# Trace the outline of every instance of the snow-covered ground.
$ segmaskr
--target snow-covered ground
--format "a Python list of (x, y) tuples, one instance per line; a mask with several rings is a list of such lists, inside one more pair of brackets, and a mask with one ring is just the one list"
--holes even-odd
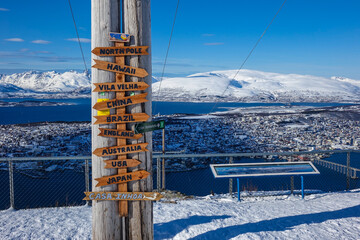
[[(176, 204), (158, 202), (154, 204), (154, 239), (299, 239), (360, 239), (360, 189), (349, 192), (314, 194), (306, 196), (304, 200), (297, 196), (283, 196), (255, 198), (245, 198), (240, 202), (226, 195), (220, 196), (210, 196), (188, 200), (179, 200)], [(0, 211), (0, 239), (91, 239), (91, 207), (85, 207), (58, 208), (23, 210), (10, 210)]]

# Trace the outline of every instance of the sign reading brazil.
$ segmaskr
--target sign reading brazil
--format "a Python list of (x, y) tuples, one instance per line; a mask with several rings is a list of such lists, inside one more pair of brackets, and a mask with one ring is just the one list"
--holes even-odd
[(110, 137), (124, 139), (138, 139), (142, 137), (144, 135), (140, 134), (135, 134), (135, 132), (133, 131), (121, 130), (113, 129), (99, 128), (100, 132), (98, 135), (99, 136), (106, 137)]
[(93, 153), (93, 154), (100, 157), (102, 156), (103, 157), (117, 155), (121, 155), (133, 153), (148, 151), (149, 150), (145, 147), (149, 144), (147, 143), (141, 143), (139, 144), (124, 145), (111, 147), (97, 148)]
[(137, 171), (121, 174), (116, 175), (97, 178), (94, 180), (98, 181), (96, 187), (109, 185), (114, 184), (119, 184), (128, 182), (142, 179), (147, 178), (150, 174), (150, 173), (144, 170), (140, 170), (138, 171)]
[(160, 193), (156, 192), (84, 192), (86, 196), (83, 200), (123, 200), (128, 201), (139, 200), (156, 201), (160, 200), (163, 196)]
[(134, 167), (138, 166), (142, 162), (136, 159), (124, 159), (122, 160), (104, 160), (104, 161), (106, 164), (104, 168), (119, 168)]
[(98, 102), (93, 106), (94, 109), (99, 110), (105, 110), (110, 109), (123, 107), (146, 102), (149, 100), (145, 99), (146, 95), (147, 97), (147, 93), (142, 93), (144, 94), (140, 94), (132, 96), (115, 99), (110, 100), (106, 101)]
[(122, 123), (139, 122), (143, 122), (147, 121), (150, 116), (148, 114), (144, 113), (135, 113), (131, 114), (121, 114), (102, 116), (93, 116), (98, 120), (93, 124), (103, 124)]
[(142, 78), (148, 76), (148, 74), (146, 70), (144, 69), (132, 67), (124, 65), (121, 65), (109, 62), (98, 60), (94, 59), (94, 60), (96, 64), (91, 67), (97, 68), (103, 70), (119, 73), (120, 73), (132, 76), (140, 77)]
[(147, 52), (148, 46), (136, 46), (128, 47), (130, 46), (126, 46), (122, 47), (97, 47), (92, 50), (92, 53), (98, 56), (118, 56), (137, 55), (148, 55), (149, 53)]
[(133, 82), (117, 83), (113, 82), (115, 83), (97, 83), (93, 84), (97, 87), (92, 91), (95, 92), (109, 92), (113, 91), (117, 92), (132, 91), (139, 91), (147, 89), (149, 86), (149, 85), (143, 82)]

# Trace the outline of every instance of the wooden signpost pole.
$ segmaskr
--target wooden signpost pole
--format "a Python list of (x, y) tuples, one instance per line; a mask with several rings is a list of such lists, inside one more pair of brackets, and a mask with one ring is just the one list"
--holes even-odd
[[(128, 77), (134, 82), (141, 81), (146, 83), (150, 86), (144, 91), (148, 93), (146, 99), (150, 101), (128, 107), (130, 113), (144, 112), (151, 117), (146, 121), (151, 121), (152, 110), (151, 106), (152, 102), (151, 89), (151, 81), (152, 77), (151, 70), (151, 54), (152, 50), (151, 45), (151, 19), (150, 15), (151, 9), (150, 4), (150, 0), (123, 0), (124, 31), (132, 36), (130, 44), (136, 46), (149, 46), (149, 55), (134, 56), (126, 57), (131, 60), (126, 61), (126, 65), (138, 68), (142, 68), (146, 70), (148, 74), (146, 77), (139, 79), (136, 77)], [(128, 234), (128, 239), (141, 240), (153, 239), (153, 216), (152, 211), (153, 203), (150, 201), (131, 201), (129, 204), (129, 218), (127, 218)], [(143, 137), (137, 140), (130, 140), (131, 143), (144, 142), (148, 143), (148, 146), (146, 147), (149, 151), (136, 154), (138, 159), (142, 162), (137, 168), (132, 168), (133, 170), (137, 169), (143, 169), (151, 173), (152, 171), (152, 132), (146, 132)], [(152, 175), (145, 179), (128, 183), (128, 191), (151, 192), (153, 189)]]
[[(109, 41), (109, 31), (120, 32), (120, 25), (119, 0), (110, 0), (106, 1), (100, 0), (91, 0), (91, 29), (91, 41), (92, 49), (99, 46), (108, 47), (113, 47), (114, 43)], [(97, 240), (104, 239), (123, 239), (123, 231), (126, 231), (122, 226), (118, 211), (118, 201), (92, 201), (92, 239)], [(96, 119), (92, 117), (92, 150), (103, 147), (116, 146), (116, 138), (108, 138), (98, 137), (99, 131), (99, 127), (113, 128), (114, 125), (98, 125), (94, 124)], [(117, 174), (117, 169), (111, 169), (105, 168), (105, 164), (102, 158), (92, 154), (92, 177), (95, 178)], [(115, 74), (111, 72), (99, 70), (93, 67), (92, 72), (92, 83), (98, 83), (115, 82)], [(109, 92), (100, 95), (98, 92), (92, 92), (92, 106), (97, 103), (98, 98), (112, 99), (115, 93)], [(117, 191), (117, 185), (112, 185), (101, 187), (94, 187), (98, 183), (93, 179), (92, 186), (92, 191), (108, 191), (113, 192)], [(92, 59), (97, 59), (111, 62), (115, 61), (113, 57), (98, 57), (92, 53)], [(97, 116), (97, 110), (92, 108), (92, 116)]]
[[(125, 201), (119, 201), (119, 215), (124, 217), (128, 215), (128, 203)], [(116, 82), (119, 83), (124, 83), (125, 81), (125, 74), (117, 73), (116, 74)], [(122, 183), (124, 184), (118, 184), (118, 191), (121, 192), (127, 192), (127, 183)], [(124, 65), (125, 63), (125, 58), (121, 56), (122, 57), (115, 57), (115, 62), (118, 64)], [(117, 146), (126, 145), (126, 139), (122, 139), (118, 138), (117, 141)], [(126, 112), (126, 108), (124, 107), (122, 108), (116, 109), (116, 114), (125, 114)], [(126, 130), (126, 123), (121, 123), (123, 124), (117, 124), (117, 130)], [(125, 92), (116, 92), (116, 97), (117, 99), (125, 97)], [(118, 170), (118, 174), (123, 174), (127, 172), (127, 168), (119, 168)], [(127, 159), (126, 155), (120, 155), (116, 158), (119, 160), (123, 160)], [(116, 42), (115, 45), (117, 47), (123, 47), (124, 43), (120, 42)]]

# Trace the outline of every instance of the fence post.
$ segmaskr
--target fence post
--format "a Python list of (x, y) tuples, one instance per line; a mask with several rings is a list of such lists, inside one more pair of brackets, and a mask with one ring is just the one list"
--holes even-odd
[(157, 191), (160, 192), (161, 186), (161, 168), (160, 159), (161, 158), (157, 157)]
[[(233, 180), (231, 177), (229, 180), (229, 195), (232, 196), (233, 190)], [(229, 164), (232, 164), (233, 162), (233, 157), (229, 157)]]
[[(90, 191), (89, 180), (89, 159), (86, 159), (85, 162), (85, 191), (88, 192)], [(88, 206), (90, 205), (90, 201), (88, 199), (86, 202), (87, 207)]]
[(14, 189), (13, 172), (13, 165), (11, 160), (8, 161), (9, 167), (9, 182), (10, 198), (10, 207), (11, 209), (15, 209), (14, 202)]
[(295, 194), (294, 193), (294, 176), (291, 176), (291, 180), (290, 178), (291, 183), (290, 181), (291, 187), (291, 195)]
[(347, 152), (347, 175), (346, 173), (347, 179), (347, 190), (351, 189), (350, 188), (350, 152)]

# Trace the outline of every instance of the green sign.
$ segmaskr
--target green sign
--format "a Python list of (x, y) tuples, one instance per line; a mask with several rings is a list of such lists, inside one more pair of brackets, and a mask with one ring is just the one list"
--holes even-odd
[(145, 122), (137, 124), (136, 124), (135, 128), (135, 132), (138, 133), (142, 133), (157, 130), (166, 128), (165, 127), (165, 121), (163, 120), (159, 120), (161, 121)]

